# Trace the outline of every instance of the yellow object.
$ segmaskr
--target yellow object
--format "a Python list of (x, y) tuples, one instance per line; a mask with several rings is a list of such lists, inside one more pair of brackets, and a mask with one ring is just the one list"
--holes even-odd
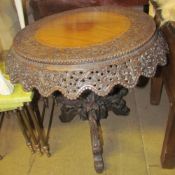
[(90, 12), (86, 12), (82, 12), (66, 15), (56, 19), (44, 24), (38, 29), (35, 35), (36, 40), (41, 43), (48, 46), (56, 47), (61, 48), (84, 47), (110, 41), (114, 38), (119, 37), (130, 29), (131, 22), (128, 17), (114, 13), (110, 12)]
[[(175, 21), (175, 1), (173, 0), (158, 0), (156, 1), (159, 6), (159, 9), (161, 9), (161, 14), (163, 18), (162, 22), (161, 23), (162, 26), (165, 22), (170, 21)], [(150, 7), (148, 8), (150, 8), (149, 12), (151, 16), (154, 16), (155, 14), (154, 9), (151, 4), (150, 2)]]
[(155, 10), (151, 2), (149, 2), (149, 15), (153, 17), (155, 16)]
[[(2, 112), (15, 109), (18, 107), (22, 107), (23, 105), (23, 103), (27, 102), (31, 102), (31, 101), (33, 97), (33, 93), (31, 92), (25, 92), (23, 89), (22, 85), (18, 84), (16, 84), (14, 88), (14, 90), (12, 94), (4, 96), (5, 95), (0, 95), (0, 112)], [(4, 63), (0, 63), (0, 69), (7, 79), (9, 75), (5, 74), (5, 67)]]
[(6, 105), (8, 104), (0, 105), (0, 112), (3, 112), (13, 110), (15, 109), (23, 106), (23, 103), (12, 103), (14, 104), (10, 104)]
[(11, 95), (3, 96), (5, 95), (0, 95), (0, 104), (5, 104), (5, 102), (8, 106), (8, 103), (13, 103), (26, 102), (30, 102), (32, 99), (33, 93), (31, 92), (25, 92), (22, 87), (22, 85), (18, 84), (16, 84), (14, 90), (14, 91)]

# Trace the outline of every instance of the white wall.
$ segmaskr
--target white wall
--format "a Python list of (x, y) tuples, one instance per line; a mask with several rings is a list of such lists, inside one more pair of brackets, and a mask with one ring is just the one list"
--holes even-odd
[(18, 30), (19, 32), (20, 28), (16, 11), (15, 7), (13, 3), (13, 0), (0, 0), (0, 42), (2, 46), (3, 50), (5, 50), (9, 49), (12, 43), (14, 37), (17, 32)]

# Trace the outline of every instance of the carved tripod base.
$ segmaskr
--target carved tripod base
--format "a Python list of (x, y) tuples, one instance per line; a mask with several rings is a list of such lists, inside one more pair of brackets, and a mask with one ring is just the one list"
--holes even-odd
[(57, 103), (62, 103), (61, 114), (59, 117), (62, 122), (68, 122), (72, 120), (76, 115), (79, 115), (81, 119), (85, 120), (89, 120), (90, 128), (91, 139), (92, 149), (94, 160), (94, 165), (95, 169), (98, 173), (102, 172), (104, 168), (104, 164), (102, 155), (103, 149), (103, 145), (101, 129), (100, 123), (100, 119), (107, 118), (108, 114), (108, 111), (112, 110), (115, 114), (120, 115), (127, 115), (130, 111), (128, 107), (127, 108), (126, 103), (123, 99), (123, 95), (124, 97), (127, 93), (129, 91), (125, 88), (119, 88), (117, 92), (107, 95), (109, 96), (101, 97), (97, 96), (95, 93), (91, 92), (88, 93), (76, 100), (69, 100), (61, 96), (57, 96)]

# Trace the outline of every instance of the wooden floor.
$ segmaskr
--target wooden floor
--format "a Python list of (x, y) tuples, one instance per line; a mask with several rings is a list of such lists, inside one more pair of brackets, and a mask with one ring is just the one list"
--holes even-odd
[[(151, 106), (149, 103), (149, 85), (143, 89), (138, 89), (131, 90), (129, 94), (126, 98), (128, 105), (131, 109), (130, 115), (126, 117), (116, 116), (111, 112), (107, 120), (103, 120), (102, 124), (104, 143), (104, 154), (103, 154), (105, 165), (105, 171), (101, 174), (108, 175), (175, 175), (175, 170), (165, 170), (160, 167), (160, 156), (168, 110), (168, 100), (164, 91), (160, 106)], [(34, 155), (30, 153), (25, 145), (24, 140), (21, 134), (14, 116), (12, 116), (4, 121), (0, 136), (0, 153), (5, 156), (0, 162), (0, 175), (79, 175), (95, 175), (92, 158), (90, 143), (89, 127), (87, 121), (80, 121), (78, 117), (70, 123), (62, 123), (58, 120), (59, 110), (57, 107), (54, 112), (55, 116), (54, 116), (52, 129), (50, 135), (50, 144), (52, 156), (48, 159), (46, 156)]]

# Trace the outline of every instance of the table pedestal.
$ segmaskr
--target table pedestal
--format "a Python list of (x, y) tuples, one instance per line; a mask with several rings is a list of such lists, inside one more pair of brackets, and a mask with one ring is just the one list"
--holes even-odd
[(94, 165), (97, 172), (102, 172), (104, 168), (103, 157), (102, 159), (103, 145), (102, 136), (100, 123), (100, 119), (102, 119), (107, 118), (108, 114), (108, 111), (112, 111), (117, 115), (127, 115), (130, 111), (126, 104), (125, 100), (123, 98), (128, 92), (129, 91), (125, 88), (117, 87), (117, 88), (113, 90), (113, 92), (109, 94), (110, 95), (104, 97), (98, 96), (93, 92), (87, 92), (82, 95), (79, 99), (75, 100), (69, 100), (66, 98), (62, 96), (58, 96), (56, 97), (57, 103), (61, 103), (62, 105), (61, 110), (61, 114), (59, 117), (62, 122), (68, 122), (72, 120), (76, 115), (79, 115), (81, 119), (85, 120), (89, 120), (90, 128), (91, 139), (93, 158), (94, 156)]

